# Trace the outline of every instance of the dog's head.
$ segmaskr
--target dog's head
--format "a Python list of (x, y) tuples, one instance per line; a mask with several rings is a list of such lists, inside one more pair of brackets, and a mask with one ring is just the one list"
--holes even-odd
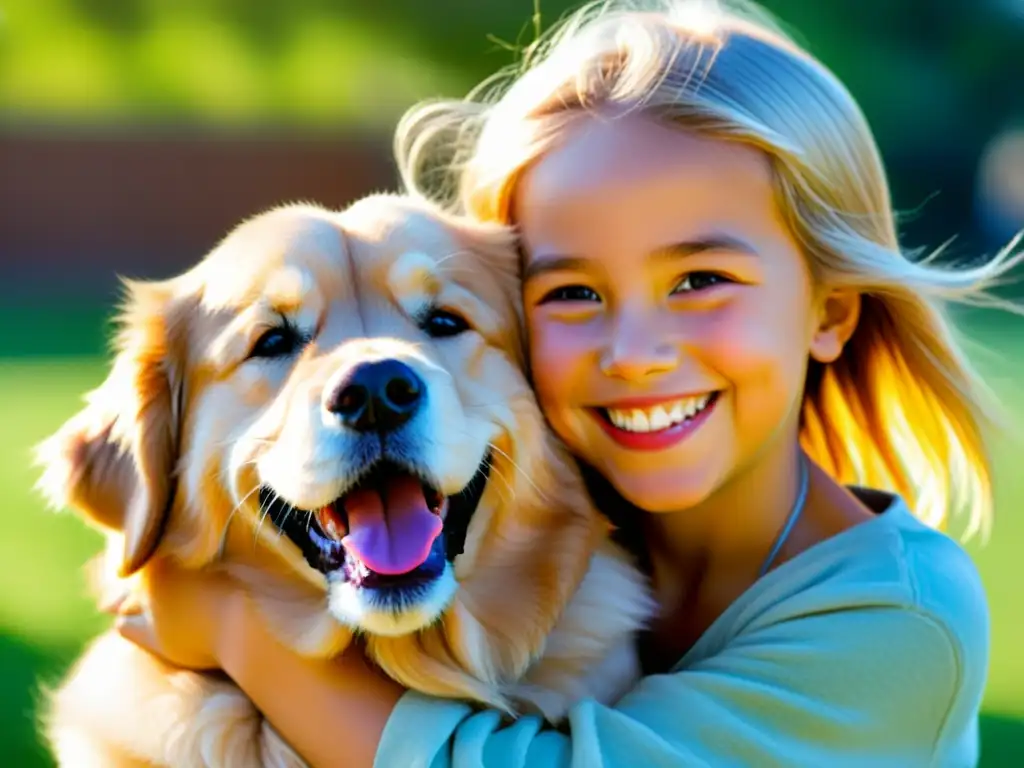
[[(195, 566), (209, 563), (232, 541), (226, 555), (244, 558), (255, 537), (294, 577), (328, 597), (329, 612), (340, 624), (380, 637), (400, 638), (449, 618), (443, 653), (482, 678), (513, 672), (534, 655), (583, 573), (602, 528), (567, 461), (546, 429), (525, 374), (515, 248), (509, 231), (449, 217), (407, 197), (373, 196), (338, 214), (303, 205), (280, 208), (241, 224), (196, 268), (167, 282), (131, 285), (113, 370), (82, 411), (43, 447), (44, 485), (55, 498), (124, 538), (121, 574), (133, 573), (159, 548)], [(245, 534), (225, 539), (229, 527)]]

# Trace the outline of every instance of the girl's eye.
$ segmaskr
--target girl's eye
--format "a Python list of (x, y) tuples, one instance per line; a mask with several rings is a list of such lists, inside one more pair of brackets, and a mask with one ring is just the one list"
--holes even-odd
[(542, 304), (552, 302), (601, 302), (600, 296), (592, 289), (582, 285), (570, 285), (554, 289), (544, 296), (540, 303)]
[(693, 272), (688, 274), (678, 283), (673, 291), (674, 294), (695, 292), (705, 290), (715, 285), (733, 282), (723, 275), (712, 272)]
[(279, 358), (291, 355), (303, 345), (304, 340), (296, 329), (287, 325), (272, 328), (263, 333), (255, 343), (249, 353), (249, 358), (257, 358), (270, 359)]

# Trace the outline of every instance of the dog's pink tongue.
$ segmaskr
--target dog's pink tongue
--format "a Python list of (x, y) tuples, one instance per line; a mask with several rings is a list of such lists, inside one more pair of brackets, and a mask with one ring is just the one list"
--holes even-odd
[(360, 489), (348, 495), (344, 502), (349, 532), (342, 540), (342, 544), (370, 570), (383, 575), (398, 575), (410, 572), (426, 561), (434, 541), (441, 532), (443, 524), (439, 516), (431, 512), (425, 500), (420, 480), (409, 476), (396, 479), (388, 485), (383, 494), (371, 489)]

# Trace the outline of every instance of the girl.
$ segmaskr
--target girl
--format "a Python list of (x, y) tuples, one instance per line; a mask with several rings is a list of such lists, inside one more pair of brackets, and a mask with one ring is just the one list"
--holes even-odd
[(506, 726), (496, 713), (402, 691), (351, 651), (333, 665), (303, 661), (274, 644), (232, 584), (162, 565), (151, 615), (120, 618), (123, 634), (180, 665), (222, 668), (238, 682), (285, 737), (315, 766), (970, 765), (978, 760), (977, 718), (986, 676), (989, 619), (980, 580), (967, 555), (937, 528), (962, 511), (969, 533), (986, 529), (991, 509), (990, 473), (981, 431), (990, 414), (986, 394), (955, 343), (943, 311), (948, 300), (981, 300), (987, 287), (1021, 260), (1009, 251), (970, 269), (942, 268), (901, 255), (880, 156), (860, 110), (837, 79), (760, 15), (683, 0), (657, 9), (591, 7), (565, 22), (493, 98), (429, 105), (414, 110), (400, 127), (398, 148), (409, 186), (452, 194), (448, 201), (474, 216), (516, 225), (522, 237), (524, 298), (537, 396), (552, 426), (590, 472), (595, 493), (649, 568), (662, 613), (640, 645), (648, 676), (614, 708), (583, 701), (572, 713), (567, 733), (546, 729), (531, 717)]

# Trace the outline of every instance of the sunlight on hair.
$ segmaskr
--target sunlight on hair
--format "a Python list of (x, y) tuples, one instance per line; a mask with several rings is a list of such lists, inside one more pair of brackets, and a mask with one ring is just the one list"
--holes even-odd
[(838, 361), (822, 370), (812, 364), (804, 400), (801, 441), (809, 455), (840, 482), (900, 492), (922, 521), (942, 529), (958, 513), (966, 518), (965, 536), (987, 535), (992, 513), (992, 481), (984, 432), (1005, 425), (994, 398), (969, 363), (946, 315), (949, 305), (962, 304), (1021, 312), (1020, 307), (991, 293), (1024, 258), (1017, 239), (986, 262), (962, 268), (907, 254), (899, 246), (888, 184), (879, 152), (862, 112), (839, 79), (801, 48), (766, 11), (751, 3), (704, 0), (591, 3), (557, 25), (525, 51), (522, 63), (488, 80), (463, 100), (431, 102), (410, 110), (400, 123), (395, 148), (406, 188), (483, 220), (512, 224), (512, 202), (517, 181), (529, 165), (565, 138), (584, 120), (637, 111), (707, 138), (743, 142), (759, 149), (770, 158), (779, 210), (805, 255), (817, 285), (857, 290), (864, 298), (860, 324)]
[(681, 3), (670, 10), (668, 17), (671, 23), (696, 35), (705, 36), (710, 36), (717, 30), (720, 18), (716, 3), (704, 2)]

